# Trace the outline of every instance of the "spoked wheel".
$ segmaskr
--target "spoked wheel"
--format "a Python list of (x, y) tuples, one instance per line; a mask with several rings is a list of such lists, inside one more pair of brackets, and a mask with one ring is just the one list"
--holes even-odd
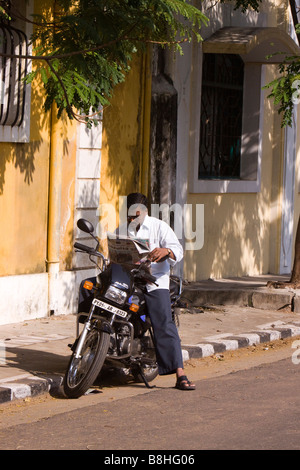
[[(145, 365), (141, 367), (142, 371), (143, 374), (147, 382), (151, 382), (152, 381), (157, 377), (158, 373), (158, 367), (156, 363), (152, 365)], [(138, 370), (133, 370), (132, 372), (135, 382), (140, 383), (144, 382), (143, 378)]]
[(93, 327), (87, 334), (86, 338), (83, 345), (80, 357), (76, 358), (75, 353), (72, 354), (64, 379), (63, 386), (65, 394), (69, 398), (77, 398), (81, 396), (89, 389), (96, 379), (101, 370), (108, 351), (110, 341), (110, 337), (109, 333), (103, 332)]

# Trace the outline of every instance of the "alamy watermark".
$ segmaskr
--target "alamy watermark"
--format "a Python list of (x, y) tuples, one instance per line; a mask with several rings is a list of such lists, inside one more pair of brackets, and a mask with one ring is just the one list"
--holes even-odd
[(298, 105), (300, 102), (300, 80), (298, 79), (293, 81), (291, 88), (292, 86), (292, 89), (296, 89), (295, 90), (292, 95), (292, 100), (293, 104)]
[[(185, 250), (200, 250), (204, 244), (204, 204), (186, 204), (182, 205), (177, 203), (171, 205), (167, 204), (152, 204), (150, 210), (150, 215), (157, 218), (160, 218), (172, 227), (178, 239), (185, 242)], [(97, 236), (101, 239), (106, 239), (108, 226), (112, 224), (116, 227), (119, 225), (121, 235), (127, 235), (127, 196), (119, 196), (119, 210), (117, 211), (114, 205), (109, 203), (101, 204), (96, 212), (99, 219), (96, 229)]]
[(296, 349), (297, 350), (293, 352), (292, 356), (292, 360), (293, 364), (298, 365), (300, 364), (300, 340), (294, 340), (292, 344), (292, 349)]
[(2, 340), (0, 340), (0, 366), (5, 365), (6, 363), (6, 349), (5, 342)]
[(5, 83), (4, 81), (0, 81), (0, 105), (3, 105), (5, 101), (5, 98), (7, 98), (7, 92), (5, 92)]

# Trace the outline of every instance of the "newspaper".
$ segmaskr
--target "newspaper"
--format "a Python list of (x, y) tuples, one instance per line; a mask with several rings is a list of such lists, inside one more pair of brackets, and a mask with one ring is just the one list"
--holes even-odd
[(132, 238), (120, 235), (117, 235), (114, 233), (107, 232), (107, 236), (109, 256), (111, 262), (121, 264), (138, 264), (147, 259), (147, 257), (150, 251), (150, 247), (149, 240), (143, 239)]

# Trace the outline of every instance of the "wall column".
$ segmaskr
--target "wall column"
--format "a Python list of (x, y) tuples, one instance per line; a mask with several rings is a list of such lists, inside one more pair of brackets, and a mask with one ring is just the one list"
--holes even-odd
[(48, 217), (47, 260), (46, 260), (48, 276), (48, 315), (56, 314), (58, 309), (57, 287), (59, 272), (60, 230), (61, 218), (61, 197), (62, 175), (62, 161), (63, 155), (60, 146), (58, 145), (59, 139), (58, 132), (59, 128), (54, 105), (53, 105), (51, 113), (50, 148), (49, 179)]

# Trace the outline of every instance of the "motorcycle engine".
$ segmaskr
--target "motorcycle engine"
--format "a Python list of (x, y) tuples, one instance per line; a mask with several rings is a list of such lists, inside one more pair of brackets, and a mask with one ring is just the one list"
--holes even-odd
[(120, 351), (122, 355), (125, 354), (129, 354), (133, 356), (139, 355), (141, 353), (142, 347), (141, 343), (139, 339), (135, 339), (131, 340), (128, 336), (127, 338), (123, 338), (120, 342)]
[(132, 340), (131, 335), (130, 329), (127, 325), (123, 325), (117, 329), (115, 336), (111, 336), (110, 355), (117, 356), (129, 354), (133, 356), (141, 354), (142, 349), (142, 345), (140, 339), (136, 338)]

